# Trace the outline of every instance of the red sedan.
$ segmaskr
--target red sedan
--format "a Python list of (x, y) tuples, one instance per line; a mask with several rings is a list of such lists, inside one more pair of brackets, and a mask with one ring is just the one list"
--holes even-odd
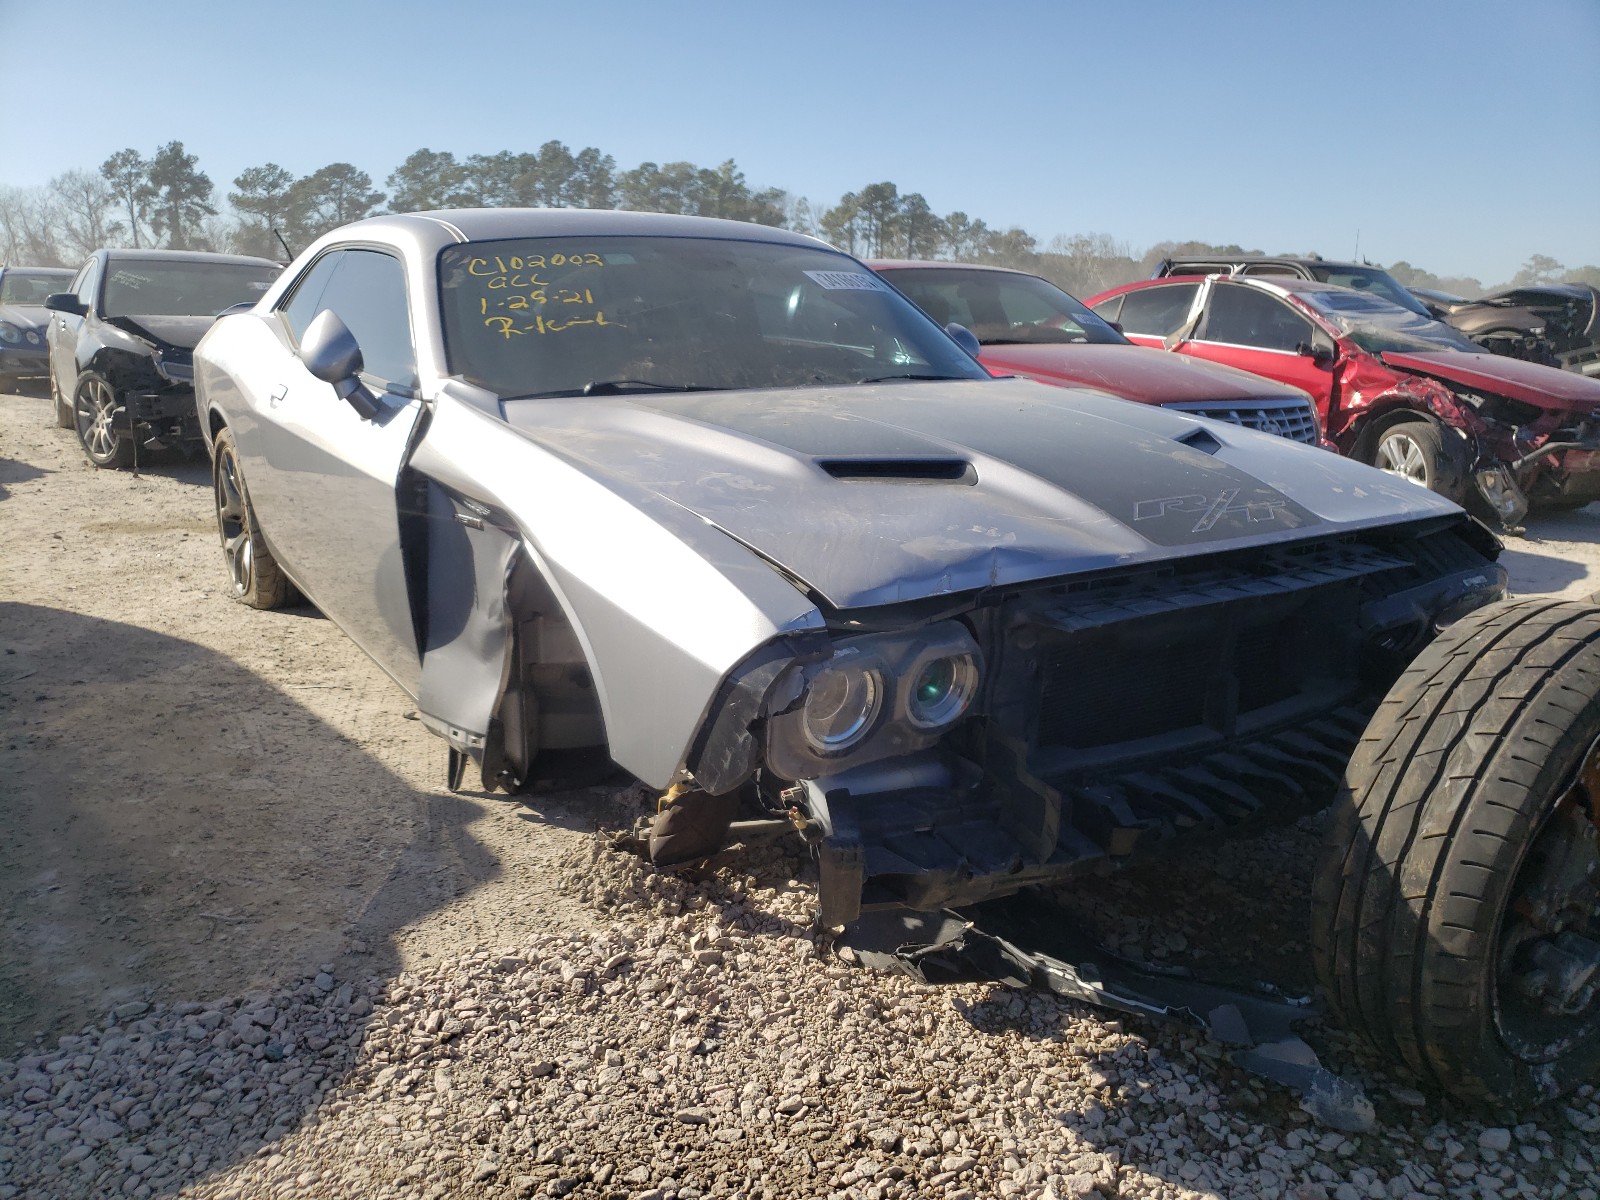
[(994, 373), (1022, 376), (1052, 385), (1090, 387), (1135, 402), (1166, 407), (1227, 421), (1315, 445), (1321, 440), (1311, 399), (1300, 389), (1266, 381), (1259, 376), (1198, 361), (1178, 360), (1138, 347), (1064, 291), (1040, 277), (1004, 268), (927, 261), (881, 260), (867, 263), (942, 324), (956, 323), (974, 333), (980, 345), (979, 361)]
[(1291, 277), (1225, 277), (1153, 279), (1108, 290), (1087, 302), (1102, 319), (1120, 324), (1131, 341), (1242, 369), (1304, 389), (1314, 397), (1325, 431), (1343, 453), (1398, 474), (1514, 525), (1531, 505), (1553, 508), (1574, 507), (1600, 498), (1600, 382), (1551, 367), (1490, 354), (1450, 327), (1416, 314), (1374, 294)]

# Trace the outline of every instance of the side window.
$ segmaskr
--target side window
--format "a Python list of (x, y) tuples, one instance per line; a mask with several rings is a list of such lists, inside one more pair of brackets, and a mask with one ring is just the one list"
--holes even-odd
[(1147, 288), (1125, 293), (1119, 319), (1125, 333), (1164, 337), (1174, 332), (1184, 321), (1200, 285), (1198, 281)]
[(318, 312), (324, 307), (320, 302), (329, 282), (344, 256), (343, 252), (335, 251), (320, 257), (302, 277), (289, 294), (287, 301), (282, 303), (280, 309), (297, 343), (303, 337), (305, 329)]
[(1253, 276), (1304, 277), (1301, 273), (1286, 265), (1270, 263), (1266, 264), (1247, 264), (1239, 274)]
[(100, 276), (100, 259), (92, 258), (80, 271), (73, 284), (72, 290), (81, 302), (92, 308), (96, 298)]
[(1250, 287), (1219, 282), (1212, 291), (1201, 340), (1279, 351), (1293, 352), (1297, 344), (1312, 341), (1312, 330), (1309, 322), (1276, 297)]
[(1120, 294), (1092, 306), (1094, 312), (1109, 323), (1115, 323), (1120, 321), (1120, 314), (1125, 294)]
[(281, 310), (297, 342), (316, 314), (331, 308), (350, 329), (363, 354), (364, 372), (394, 385), (409, 386), (415, 381), (415, 359), (409, 321), (403, 266), (394, 257), (375, 251), (352, 249), (327, 253), (309, 269), (292, 291)]
[(416, 381), (415, 360), (407, 305), (404, 269), (396, 258), (376, 251), (354, 250), (344, 252), (343, 260), (324, 291), (318, 309), (332, 309), (351, 330), (363, 354), (364, 372), (392, 384), (410, 386)]

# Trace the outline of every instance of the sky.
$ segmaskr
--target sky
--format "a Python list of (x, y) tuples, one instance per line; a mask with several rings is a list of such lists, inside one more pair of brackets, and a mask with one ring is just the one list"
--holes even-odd
[(1336, 257), (1408, 262), (1439, 274), (1505, 281), (1534, 253), (1574, 266), (1600, 263), (1600, 0), (1144, 0), (822, 0), (786, 5), (710, 0), (368, 0), (71, 0), (0, 0), (0, 74), (9, 115), (0, 124), (0, 186), (35, 187), (66, 169), (94, 169), (115, 150), (182, 141), (224, 196), (239, 171), (271, 160), (301, 176), (333, 161), (349, 161), (382, 180), (418, 147), (466, 154), (532, 150), (547, 140), (600, 147), (624, 170), (644, 161), (737, 162), (752, 187), (782, 187), (822, 208), (874, 181), (923, 194), (934, 209), (1024, 228), (1046, 243), (1056, 234), (1107, 233), (1139, 252), (1160, 239), (1190, 239)]

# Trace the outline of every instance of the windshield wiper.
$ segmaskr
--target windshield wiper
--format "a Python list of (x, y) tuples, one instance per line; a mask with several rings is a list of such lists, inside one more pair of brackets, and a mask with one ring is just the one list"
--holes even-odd
[(583, 386), (578, 394), (585, 396), (622, 394), (634, 391), (658, 391), (689, 392), (723, 390), (727, 389), (709, 385), (691, 384), (673, 384), (647, 380), (625, 378), (609, 380), (591, 380)]
[(856, 381), (857, 385), (862, 385), (896, 381), (957, 381), (969, 379), (973, 377), (936, 374), (903, 373), (864, 378)]

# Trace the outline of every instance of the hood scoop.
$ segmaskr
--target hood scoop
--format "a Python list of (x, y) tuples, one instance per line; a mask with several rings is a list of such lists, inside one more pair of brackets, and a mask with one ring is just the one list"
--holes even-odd
[(972, 463), (962, 458), (936, 457), (853, 457), (847, 458), (831, 457), (814, 460), (820, 468), (835, 479), (851, 481), (928, 482), (976, 484), (977, 475)]
[(1222, 444), (1210, 431), (1204, 428), (1197, 428), (1174, 439), (1191, 448), (1214, 456), (1221, 448)]

